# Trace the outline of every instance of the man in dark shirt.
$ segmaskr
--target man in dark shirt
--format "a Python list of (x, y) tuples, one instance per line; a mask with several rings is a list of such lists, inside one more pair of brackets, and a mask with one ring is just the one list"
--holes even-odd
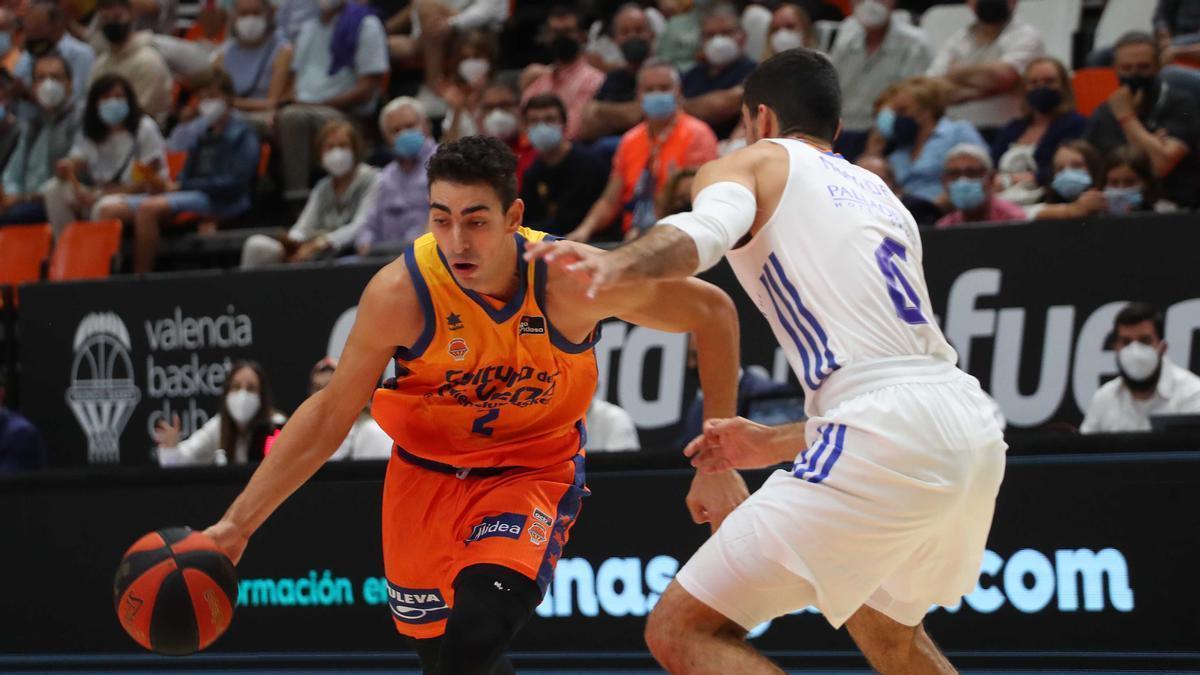
[(757, 65), (744, 54), (745, 34), (740, 25), (738, 13), (731, 5), (722, 4), (714, 7), (704, 15), (701, 25), (702, 52), (697, 64), (682, 76), (683, 107), (685, 111), (707, 122), (720, 139), (728, 137), (738, 123), (742, 102), (742, 83)]
[(1190, 208), (1197, 204), (1197, 187), (1200, 183), (1200, 160), (1196, 152), (1200, 134), (1200, 108), (1191, 96), (1164, 82), (1159, 75), (1161, 64), (1159, 46), (1152, 35), (1142, 32), (1130, 32), (1121, 37), (1114, 48), (1114, 66), (1122, 85), (1093, 114), (1086, 137), (1105, 157), (1121, 145), (1130, 144), (1150, 156), (1154, 174), (1163, 179), (1165, 196), (1179, 206)]
[(524, 121), (528, 137), (539, 154), (526, 172), (522, 183), (520, 196), (525, 205), (524, 220), (528, 227), (557, 235), (565, 235), (577, 227), (603, 191), (608, 178), (609, 167), (599, 156), (568, 140), (563, 133), (567, 112), (563, 103), (555, 94), (542, 94), (529, 99), (524, 108)]
[(613, 40), (620, 49), (626, 65), (608, 72), (594, 99), (585, 106), (580, 127), (579, 138), (587, 140), (594, 140), (606, 136), (622, 134), (640, 122), (644, 113), (637, 101), (636, 80), (638, 70), (653, 52), (655, 36), (648, 17), (642, 7), (633, 2), (621, 6), (614, 16), (612, 26)]

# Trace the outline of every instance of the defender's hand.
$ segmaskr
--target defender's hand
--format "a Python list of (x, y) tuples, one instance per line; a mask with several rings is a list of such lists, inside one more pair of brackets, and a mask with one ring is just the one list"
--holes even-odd
[(695, 523), (709, 523), (714, 533), (723, 521), (738, 505), (750, 496), (743, 478), (735, 471), (730, 470), (725, 472), (703, 473), (698, 472), (693, 479), (689, 492), (686, 498), (686, 503)]
[(775, 433), (772, 428), (740, 417), (725, 419), (706, 420), (702, 435), (695, 439), (685, 448), (684, 453), (701, 473), (707, 473), (737, 469), (755, 469), (770, 466), (780, 462), (781, 455), (787, 456), (775, 443)]
[(248, 536), (244, 534), (231, 522), (223, 520), (204, 530), (204, 533), (210, 537), (232, 562), (236, 567), (243, 555), (248, 542)]
[(584, 282), (587, 287), (586, 297), (595, 298), (599, 292), (609, 290), (622, 285), (636, 282), (631, 273), (626, 258), (620, 250), (606, 251), (571, 242), (538, 242), (527, 247), (526, 258), (530, 260), (544, 258), (548, 264), (554, 264)]

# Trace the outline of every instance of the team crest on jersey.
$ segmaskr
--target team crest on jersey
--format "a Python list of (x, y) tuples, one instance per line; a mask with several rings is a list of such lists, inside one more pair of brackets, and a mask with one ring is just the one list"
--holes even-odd
[(529, 527), (528, 531), (530, 541), (536, 546), (540, 546), (547, 540), (548, 536), (545, 528), (539, 523), (535, 523)]
[(464, 360), (469, 350), (467, 343), (463, 338), (458, 337), (451, 339), (448, 345), (448, 352), (456, 361), (460, 361)]
[(545, 318), (540, 316), (522, 316), (519, 321), (518, 328), (519, 335), (524, 335), (528, 334), (537, 335), (542, 335), (546, 333), (546, 329)]

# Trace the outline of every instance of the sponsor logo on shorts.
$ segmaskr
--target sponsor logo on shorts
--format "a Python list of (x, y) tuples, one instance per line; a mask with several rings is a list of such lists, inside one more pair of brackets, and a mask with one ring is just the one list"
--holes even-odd
[(542, 335), (546, 333), (545, 318), (540, 316), (522, 316), (519, 322), (519, 335), (533, 334), (534, 335)]
[(449, 617), (450, 609), (438, 589), (420, 589), (400, 587), (388, 581), (388, 603), (393, 615), (397, 620), (411, 624), (423, 624), (435, 622)]
[(549, 515), (537, 508), (533, 510), (532, 516), (535, 520), (541, 523), (547, 527), (552, 527), (553, 521)]
[(529, 527), (529, 539), (534, 545), (539, 546), (547, 540), (548, 536), (546, 529), (539, 523), (535, 523)]
[(450, 340), (448, 346), (448, 352), (456, 361), (463, 361), (469, 350), (467, 342), (462, 338), (457, 337)]
[(469, 543), (492, 537), (503, 537), (515, 540), (519, 538), (526, 525), (528, 517), (522, 514), (510, 513), (503, 513), (498, 515), (486, 517), (478, 524), (474, 528), (465, 543)]

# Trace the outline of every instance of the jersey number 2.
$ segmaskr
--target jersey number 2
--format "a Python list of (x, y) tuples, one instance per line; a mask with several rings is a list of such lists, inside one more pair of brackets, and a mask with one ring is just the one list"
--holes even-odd
[(497, 420), (500, 414), (499, 409), (489, 409), (480, 417), (475, 419), (472, 428), (472, 433), (487, 437), (491, 437), (494, 431), (489, 425)]
[(902, 261), (906, 260), (906, 250), (901, 243), (886, 237), (875, 253), (878, 266), (886, 281), (888, 294), (900, 319), (911, 325), (917, 325), (929, 323), (920, 308), (920, 299), (893, 259), (898, 258)]

